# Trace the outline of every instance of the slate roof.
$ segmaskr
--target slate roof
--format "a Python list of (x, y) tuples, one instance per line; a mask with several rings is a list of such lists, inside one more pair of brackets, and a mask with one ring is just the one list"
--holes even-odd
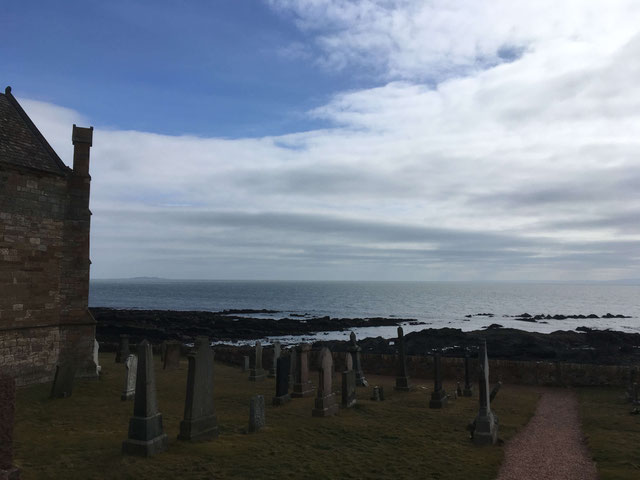
[(4, 94), (0, 93), (0, 163), (6, 163), (22, 167), (60, 175), (65, 175), (69, 170), (39, 131), (11, 93), (11, 87), (7, 87)]

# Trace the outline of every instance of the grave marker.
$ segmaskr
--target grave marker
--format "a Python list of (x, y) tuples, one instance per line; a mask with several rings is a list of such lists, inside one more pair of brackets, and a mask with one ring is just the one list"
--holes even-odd
[(356, 387), (355, 372), (353, 369), (349, 369), (349, 370), (342, 372), (342, 408), (350, 408), (356, 404)]
[(350, 337), (350, 345), (347, 350), (352, 354), (353, 367), (355, 371), (356, 379), (356, 386), (368, 386), (368, 383), (364, 376), (361, 364), (361, 347), (357, 343), (355, 332), (351, 332)]
[(412, 389), (410, 384), (408, 375), (406, 354), (403, 331), (402, 327), (398, 327), (397, 331), (398, 333), (397, 343), (398, 349), (398, 368), (395, 389), (397, 391), (409, 391)]
[(165, 343), (165, 351), (163, 365), (164, 370), (178, 369), (180, 364), (181, 348), (182, 346), (180, 342), (170, 341)]
[(464, 360), (465, 382), (464, 388), (462, 394), (463, 396), (468, 397), (473, 396), (473, 385), (471, 381), (470, 368), (470, 359), (469, 354), (467, 349), (465, 352)]
[(291, 395), (292, 398), (298, 398), (312, 396), (313, 394), (313, 386), (309, 380), (308, 357), (309, 352), (311, 348), (310, 344), (302, 343), (297, 348), (296, 376)]
[(123, 363), (130, 354), (129, 343), (129, 335), (121, 334), (120, 336), (119, 345), (116, 354), (115, 363)]
[(50, 395), (51, 398), (65, 398), (71, 396), (76, 372), (76, 365), (71, 361), (65, 361), (62, 365), (57, 365)]
[(320, 353), (320, 360), (319, 383), (317, 394), (315, 401), (315, 407), (312, 411), (313, 417), (323, 417), (335, 415), (338, 411), (335, 395), (332, 391), (333, 361), (331, 353), (328, 348), (323, 347)]
[(250, 404), (249, 423), (249, 433), (257, 432), (266, 425), (265, 412), (265, 406), (264, 397), (261, 395), (256, 395), (251, 398)]
[(127, 358), (125, 362), (125, 383), (123, 392), (121, 396), (121, 400), (124, 401), (131, 399), (135, 397), (136, 382), (137, 368), (137, 355), (130, 354)]
[(286, 356), (281, 356), (277, 359), (276, 372), (276, 394), (272, 401), (273, 405), (282, 405), (290, 401), (291, 397), (288, 390), (289, 386), (290, 357)]
[(434, 388), (429, 405), (430, 408), (441, 408), (446, 406), (448, 398), (446, 393), (442, 385), (442, 378), (441, 355), (439, 352), (435, 352), (433, 358), (434, 356)]
[(249, 378), (250, 381), (261, 381), (265, 379), (265, 373), (262, 367), (262, 349), (261, 342), (257, 341), (255, 347), (253, 361), (252, 365), (250, 369)]
[(473, 442), (478, 445), (491, 444), (495, 444), (497, 440), (498, 430), (498, 420), (496, 415), (491, 411), (490, 404), (489, 377), (489, 365), (486, 346), (486, 341), (481, 344), (478, 361), (479, 365), (479, 412), (472, 425), (472, 434)]
[(272, 364), (270, 368), (268, 377), (272, 378), (276, 377), (277, 361), (281, 354), (281, 345), (279, 341), (275, 341), (274, 343), (273, 341), (273, 353)]
[(244, 357), (243, 355), (243, 372), (248, 372), (250, 368), (250, 360), (249, 356), (245, 355)]

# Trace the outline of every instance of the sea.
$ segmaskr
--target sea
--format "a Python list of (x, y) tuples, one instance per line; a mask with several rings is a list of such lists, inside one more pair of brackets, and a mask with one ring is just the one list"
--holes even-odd
[[(574, 330), (582, 325), (591, 328), (640, 333), (640, 285), (542, 283), (425, 282), (339, 281), (268, 281), (172, 280), (143, 278), (122, 280), (91, 280), (89, 306), (125, 309), (191, 310), (218, 312), (231, 309), (273, 310), (277, 313), (246, 314), (255, 318), (298, 318), (302, 321), (312, 322), (314, 317), (329, 316), (335, 318), (364, 318), (379, 317), (408, 319), (403, 324), (404, 333), (430, 328), (450, 327), (467, 331), (484, 329), (493, 324), (529, 331), (547, 333), (559, 330)], [(513, 318), (524, 313), (551, 315), (590, 315), (621, 314), (630, 318), (567, 319), (526, 322)], [(397, 327), (362, 327), (355, 330), (359, 338), (374, 337), (395, 338)], [(350, 332), (320, 332), (303, 337), (304, 341), (346, 339)], [(276, 340), (286, 343), (301, 341), (300, 337), (272, 337), (264, 339), (267, 343)]]

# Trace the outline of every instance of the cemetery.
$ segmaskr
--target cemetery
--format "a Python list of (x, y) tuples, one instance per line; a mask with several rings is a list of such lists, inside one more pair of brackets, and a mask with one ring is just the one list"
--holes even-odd
[[(360, 371), (360, 379), (366, 375), (368, 386), (358, 384), (354, 348), (345, 354), (333, 353), (325, 347), (317, 351), (304, 343), (295, 349), (254, 345), (249, 376), (243, 368), (243, 355), (237, 363), (213, 361), (215, 354), (206, 337), (199, 337), (188, 355), (174, 355), (174, 368), (164, 368), (168, 356), (145, 341), (132, 345), (125, 336), (120, 344), (130, 352), (122, 363), (123, 351), (99, 353), (101, 372), (98, 380), (60, 378), (62, 386), (43, 384), (18, 389), (11, 465), (20, 469), (20, 478), (152, 478), (172, 472), (186, 478), (398, 478), (494, 479), (504, 459), (504, 446), (531, 420), (541, 393), (539, 387), (511, 384), (503, 385), (490, 373), (487, 346), (479, 345), (479, 359), (468, 355), (460, 368), (460, 376), (443, 375), (439, 353), (434, 354), (433, 373), (425, 379), (412, 376), (400, 354), (396, 360), (397, 377)], [(633, 403), (624, 398), (623, 388), (576, 388), (584, 431), (602, 478), (637, 478), (637, 467), (627, 460), (638, 457), (632, 446), (640, 434), (640, 422), (628, 413)], [(254, 379), (262, 373), (262, 351), (277, 350), (275, 378)], [(457, 385), (466, 392), (461, 396), (455, 395)], [(66, 395), (53, 394), (61, 389)]]

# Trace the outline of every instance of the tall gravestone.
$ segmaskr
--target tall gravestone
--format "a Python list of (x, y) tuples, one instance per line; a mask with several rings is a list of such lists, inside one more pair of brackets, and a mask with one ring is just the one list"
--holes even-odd
[(250, 368), (250, 360), (249, 356), (245, 356), (247, 355), (243, 356), (243, 372), (248, 372)]
[(124, 454), (148, 457), (167, 450), (168, 446), (168, 436), (163, 432), (162, 415), (158, 410), (157, 401), (152, 346), (148, 341), (144, 340), (138, 345), (138, 359), (136, 381), (136, 389), (133, 415), (130, 419), (128, 437), (123, 443), (122, 449)]
[(116, 352), (116, 356), (115, 363), (123, 363), (130, 354), (129, 343), (129, 335), (121, 334), (118, 348)]
[(396, 391), (410, 391), (411, 387), (408, 375), (406, 353), (403, 331), (402, 327), (398, 327), (397, 331), (398, 333), (397, 343), (398, 353), (398, 367), (395, 388)]
[(180, 424), (180, 433), (177, 439), (191, 441), (209, 440), (218, 436), (218, 425), (214, 409), (213, 386), (214, 353), (207, 337), (197, 337), (195, 342), (196, 352), (188, 356), (188, 373), (184, 417)]
[(368, 386), (368, 383), (364, 376), (361, 363), (361, 347), (357, 343), (355, 332), (351, 332), (350, 337), (350, 344), (348, 348), (349, 353), (352, 355), (352, 359), (355, 372), (356, 380), (356, 384), (359, 386)]
[(129, 400), (135, 397), (137, 366), (138, 361), (136, 355), (131, 354), (127, 358), (124, 364), (125, 366), (125, 382), (123, 392), (121, 396), (121, 400), (124, 401)]
[(323, 417), (335, 415), (338, 411), (338, 405), (336, 401), (336, 396), (332, 391), (333, 365), (333, 361), (331, 353), (328, 348), (323, 347), (320, 353), (320, 359), (319, 382), (315, 403), (315, 407), (312, 411), (313, 417)]
[(473, 423), (472, 436), (473, 434), (473, 442), (478, 445), (495, 444), (497, 440), (498, 430), (498, 421), (497, 417), (492, 411), (490, 407), (489, 372), (489, 365), (486, 345), (486, 341), (481, 344), (478, 361), (479, 365), (479, 411)]
[(249, 381), (261, 381), (265, 379), (265, 373), (262, 367), (262, 349), (261, 342), (257, 341), (255, 347), (252, 365), (251, 364), (249, 375)]
[(290, 363), (289, 383), (293, 386), (295, 382), (298, 362), (297, 359), (298, 357), (297, 352), (297, 348), (294, 346), (289, 349)]
[(350, 408), (356, 404), (356, 387), (355, 372), (353, 369), (352, 358), (348, 351), (345, 358), (346, 370), (342, 372), (341, 396), (342, 400), (341, 404), (343, 408)]
[(465, 351), (464, 361), (465, 381), (464, 389), (462, 391), (462, 396), (469, 397), (473, 396), (473, 385), (471, 381), (470, 366), (470, 359), (468, 351)]
[(290, 356), (281, 356), (277, 359), (276, 372), (276, 394), (272, 401), (273, 405), (282, 405), (290, 401), (291, 397), (289, 393), (289, 380), (290, 360)]
[(50, 396), (52, 398), (65, 398), (71, 396), (76, 372), (76, 363), (70, 360), (58, 365), (57, 364)]
[(13, 433), (15, 418), (16, 392), (15, 387), (15, 381), (13, 377), (3, 376), (0, 376), (0, 479), (5, 480), (19, 480), (20, 476), (18, 468), (13, 465)]
[(265, 413), (265, 407), (264, 396), (260, 395), (256, 395), (251, 398), (250, 402), (249, 425), (249, 432), (253, 433), (258, 432), (261, 428), (265, 426), (266, 422)]
[(269, 370), (269, 375), (267, 376), (271, 378), (276, 377), (277, 361), (281, 354), (281, 345), (279, 341), (275, 341), (274, 343), (273, 341), (273, 353), (272, 364)]
[(174, 341), (166, 342), (165, 349), (164, 359), (163, 364), (163, 369), (167, 370), (178, 369), (180, 364), (181, 349), (182, 345), (180, 342)]
[(309, 370), (308, 357), (311, 346), (305, 343), (299, 345), (297, 348), (297, 355), (296, 370), (295, 374), (296, 376), (291, 397), (296, 398), (307, 397), (313, 395), (313, 386), (309, 379)]
[(429, 405), (430, 408), (440, 408), (444, 407), (447, 403), (448, 398), (446, 393), (442, 385), (442, 376), (441, 355), (438, 351), (434, 355), (434, 388)]

